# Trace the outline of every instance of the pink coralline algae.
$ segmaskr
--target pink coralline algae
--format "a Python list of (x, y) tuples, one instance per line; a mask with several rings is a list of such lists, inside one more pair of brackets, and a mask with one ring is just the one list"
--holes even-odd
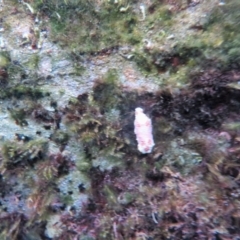
[(135, 111), (134, 131), (134, 132), (136, 135), (136, 139), (138, 143), (138, 150), (142, 153), (146, 154), (147, 153), (151, 153), (154, 146), (155, 145), (154, 142), (152, 134), (152, 124), (151, 120), (147, 115), (143, 113), (143, 109), (141, 108), (136, 108)]

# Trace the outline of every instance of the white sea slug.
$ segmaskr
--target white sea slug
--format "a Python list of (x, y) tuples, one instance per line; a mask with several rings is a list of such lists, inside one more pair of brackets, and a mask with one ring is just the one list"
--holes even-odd
[(155, 146), (152, 133), (152, 124), (151, 120), (147, 115), (143, 113), (143, 109), (141, 108), (136, 108), (135, 111), (134, 131), (134, 132), (136, 135), (136, 139), (138, 143), (138, 150), (142, 153), (146, 154), (147, 153), (151, 153), (153, 147)]

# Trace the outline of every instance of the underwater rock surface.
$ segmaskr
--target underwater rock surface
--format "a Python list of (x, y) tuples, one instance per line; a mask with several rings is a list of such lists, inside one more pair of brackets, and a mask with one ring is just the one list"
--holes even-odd
[[(0, 240), (42, 239), (49, 240), (123, 239), (140, 240), (161, 239), (165, 240), (190, 239), (239, 239), (240, 179), (240, 68), (239, 55), (240, 32), (239, 28), (240, 14), (240, 2), (236, 0), (193, 0), (189, 1), (129, 0), (27, 0), (23, 1), (9, 0), (0, 2), (0, 199)], [(134, 110), (141, 106), (152, 121), (154, 143), (143, 153), (139, 152), (134, 129)]]

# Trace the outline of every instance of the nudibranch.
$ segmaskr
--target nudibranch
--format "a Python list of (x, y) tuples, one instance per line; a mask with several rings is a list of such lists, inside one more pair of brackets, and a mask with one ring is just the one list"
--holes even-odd
[(142, 153), (146, 154), (147, 153), (151, 153), (153, 148), (155, 144), (154, 143), (152, 132), (152, 123), (150, 118), (145, 114), (144, 113), (142, 108), (136, 108), (135, 111), (134, 131), (134, 132), (136, 135), (136, 139), (138, 143), (138, 150)]

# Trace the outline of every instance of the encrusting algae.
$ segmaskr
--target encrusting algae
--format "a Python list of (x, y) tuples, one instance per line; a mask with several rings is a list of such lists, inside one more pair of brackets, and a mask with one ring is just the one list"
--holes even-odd
[(239, 50), (239, 1), (233, 0), (220, 5), (218, 0), (202, 1), (140, 1), (112, 0), (108, 1), (58, 0), (16, 1), (0, 1), (1, 14), (0, 25), (0, 174), (0, 239), (7, 240), (31, 239), (62, 240), (98, 240), (203, 239), (239, 239), (239, 219), (240, 149), (239, 122), (240, 117), (239, 82), (240, 76), (238, 56)]

